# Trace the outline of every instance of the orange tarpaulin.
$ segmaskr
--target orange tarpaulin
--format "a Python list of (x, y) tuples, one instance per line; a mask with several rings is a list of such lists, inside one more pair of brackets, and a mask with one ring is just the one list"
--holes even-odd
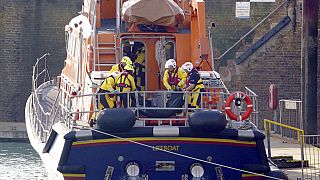
[(183, 23), (184, 17), (183, 10), (172, 0), (129, 0), (124, 3), (122, 9), (122, 17), (124, 21), (128, 23), (147, 24), (152, 24), (156, 25), (169, 26), (173, 27)]

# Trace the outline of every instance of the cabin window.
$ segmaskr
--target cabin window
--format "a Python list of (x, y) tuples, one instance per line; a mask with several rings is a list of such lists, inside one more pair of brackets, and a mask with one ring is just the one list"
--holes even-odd
[(167, 61), (169, 59), (176, 59), (175, 50), (175, 46), (174, 41), (167, 41), (165, 44), (165, 49), (166, 57)]
[(68, 43), (68, 53), (71, 54), (73, 45), (73, 40), (74, 38), (72, 34), (69, 34)]
[(155, 45), (155, 57), (156, 61), (157, 61), (161, 77), (164, 73), (165, 69), (165, 64), (168, 59), (176, 59), (176, 55), (175, 42), (172, 40), (168, 40), (164, 38), (161, 37), (160, 40), (157, 41)]
[(75, 35), (73, 34), (71, 34), (71, 37), (69, 41), (70, 42), (69, 45), (69, 52), (71, 56), (74, 56), (75, 46)]
[(160, 40), (156, 42), (155, 52), (161, 56), (161, 58), (159, 57), (157, 58), (168, 60), (169, 59), (176, 59), (175, 46), (175, 42), (172, 40)]
[(74, 48), (73, 53), (73, 57), (76, 57), (77, 45), (77, 38), (74, 38), (74, 45), (73, 50)]
[(77, 48), (76, 37), (74, 37), (73, 40), (73, 45), (72, 56), (75, 57), (76, 49)]
[(66, 45), (65, 43), (66, 47), (66, 51), (69, 52), (69, 39), (70, 33), (69, 32), (65, 32), (65, 41)]
[(75, 45), (76, 43), (75, 52), (75, 58), (78, 62), (80, 55), (80, 41), (78, 36), (76, 39)]

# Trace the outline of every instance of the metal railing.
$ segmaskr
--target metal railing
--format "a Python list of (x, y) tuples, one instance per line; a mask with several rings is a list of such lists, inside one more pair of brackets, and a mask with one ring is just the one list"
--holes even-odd
[(301, 153), (302, 180), (320, 180), (320, 135), (304, 135), (302, 134), (300, 139), (304, 139), (304, 141), (300, 141)]
[(260, 126), (259, 116), (258, 105), (258, 95), (250, 89), (247, 87), (245, 87), (245, 93), (251, 98), (253, 105), (253, 111), (250, 117), (250, 119), (258, 128), (262, 128)]
[[(270, 139), (272, 131), (272, 127), (274, 130), (274, 126), (276, 126), (288, 129), (289, 130), (292, 132), (296, 132), (297, 136), (289, 136), (289, 138), (292, 138), (297, 139), (298, 143), (299, 142), (301, 141), (300, 136), (300, 135), (304, 135), (304, 130), (298, 128), (283, 124), (270, 120), (264, 119), (264, 130), (266, 137), (267, 141), (268, 157), (271, 158), (271, 144)], [(273, 127), (271, 125), (272, 123)]]
[(56, 99), (54, 100), (53, 105), (50, 110), (48, 109), (44, 109), (40, 102), (44, 97), (42, 96), (44, 87), (54, 84), (54, 80), (51, 80), (47, 66), (47, 57), (50, 53), (45, 53), (42, 57), (38, 58), (33, 68), (32, 83), (32, 111), (31, 123), (32, 128), (39, 138), (40, 141), (44, 143), (47, 138), (49, 133), (54, 122), (53, 122), (58, 111), (58, 101), (59, 91)]
[[(77, 95), (79, 90), (78, 88), (73, 86), (67, 78), (59, 77), (59, 89), (57, 89), (57, 94), (53, 103), (48, 107), (44, 108), (40, 102), (46, 102), (42, 94), (46, 95), (46, 87), (53, 86), (57, 83), (50, 79), (49, 73), (47, 67), (47, 56), (50, 54), (46, 54), (38, 59), (33, 69), (32, 84), (33, 89), (32, 104), (33, 114), (32, 125), (43, 143), (45, 141), (51, 128), (54, 123), (60, 121), (70, 128), (76, 126), (81, 119), (81, 125), (88, 125), (88, 121), (92, 115), (97, 113), (101, 110), (96, 106), (101, 103), (100, 95), (108, 96), (114, 93), (105, 93), (99, 94), (95, 93), (89, 94), (83, 94)], [(157, 121), (159, 125), (166, 120), (169, 120), (167, 124), (171, 126), (173, 121), (183, 120), (185, 122), (180, 126), (187, 126), (187, 118), (192, 112), (202, 110), (209, 110), (207, 109), (224, 111), (224, 104), (226, 99), (229, 95), (221, 85), (213, 82), (213, 84), (204, 84), (210, 88), (214, 87), (214, 91), (210, 92), (179, 92), (157, 91), (138, 91), (122, 93), (118, 93), (115, 95), (126, 94), (127, 102), (131, 102), (125, 107), (121, 106), (121, 107), (130, 109), (136, 113), (138, 119), (145, 125), (147, 121), (152, 120)], [(142, 114), (143, 111), (163, 111), (173, 111), (169, 117), (148, 117)], [(183, 101), (179, 106), (168, 105), (167, 102), (174, 94), (180, 94)], [(199, 107), (188, 107), (191, 102), (190, 97), (195, 95), (199, 96)], [(255, 105), (257, 95), (247, 87), (246, 89), (247, 93), (252, 99)], [(93, 101), (93, 111), (90, 106), (90, 105)], [(245, 111), (244, 108), (240, 113)], [(117, 108), (121, 108), (119, 104)], [(255, 107), (253, 111), (257, 111)]]
[[(93, 57), (92, 61), (93, 61), (92, 65), (93, 71), (95, 71), (96, 61), (96, 51), (97, 43), (98, 43), (96, 39), (96, 6), (97, 0), (91, 0), (90, 7), (90, 22), (92, 25), (90, 43), (91, 47), (92, 45), (93, 50), (92, 55), (93, 53)], [(90, 59), (89, 61), (91, 61)]]
[[(42, 95), (43, 92), (47, 86), (53, 86), (56, 82), (50, 79), (49, 73), (46, 64), (46, 58), (48, 54), (38, 59), (38, 60), (34, 67), (33, 76), (33, 98), (32, 104), (33, 114), (32, 125), (43, 143), (46, 140), (53, 124), (59, 121), (63, 123), (70, 128), (79, 125), (79, 120), (81, 120), (81, 125), (89, 126), (88, 121), (92, 116), (100, 111), (95, 102), (100, 103), (100, 95), (104, 96), (114, 94), (112, 93), (105, 93), (99, 94), (95, 93), (78, 95), (77, 88), (71, 85), (68, 79), (60, 77), (58, 93), (50, 109), (45, 110), (41, 104), (40, 100), (44, 101)], [(187, 121), (186, 121), (191, 112), (202, 110), (209, 110), (207, 109), (224, 111), (224, 104), (226, 99), (230, 94), (223, 91), (226, 89), (217, 85), (216, 90), (212, 92), (179, 92), (157, 91), (138, 91), (122, 93), (117, 93), (117, 95), (126, 94), (127, 102), (133, 101), (135, 105), (128, 104), (128, 106), (122, 108), (129, 108), (136, 113), (138, 121), (142, 122), (142, 126), (145, 126), (148, 121), (153, 120), (159, 125), (166, 121), (166, 125), (173, 125), (173, 122), (180, 121), (179, 126), (188, 126)], [(170, 117), (147, 117), (141, 114), (142, 111), (161, 111), (159, 110), (174, 111)], [(167, 102), (173, 94), (182, 94), (183, 102), (180, 106), (168, 106)], [(188, 106), (190, 103), (190, 95), (198, 95), (200, 99), (200, 103), (198, 108)], [(255, 104), (257, 95), (249, 89), (246, 88), (248, 94), (253, 100)], [(94, 102), (94, 110), (89, 106), (92, 101)], [(41, 61), (43, 70), (39, 71)], [(151, 105), (147, 105), (147, 101)], [(257, 111), (255, 107), (253, 111)], [(245, 109), (241, 111), (242, 113)]]
[[(282, 124), (286, 124), (290, 126), (295, 127), (301, 129), (305, 129), (303, 128), (302, 115), (302, 101), (298, 100), (287, 100), (281, 99), (283, 100), (279, 100), (279, 104), (280, 118), (278, 122)], [(287, 130), (280, 127), (279, 128), (275, 130), (275, 131), (283, 136), (287, 136), (288, 137), (292, 136), (291, 132), (288, 132)]]
[[(119, 99), (116, 100), (116, 108), (128, 108), (135, 112), (138, 122), (141, 121), (143, 127), (147, 121), (156, 121), (159, 126), (164, 121), (168, 122), (167, 125), (172, 125), (173, 121), (181, 120), (185, 121), (191, 113), (195, 111), (206, 110), (219, 110), (224, 112), (224, 103), (229, 94), (221, 91), (217, 92), (179, 92), (157, 91), (138, 91), (118, 93), (100, 93), (86, 94), (73, 96), (69, 95), (70, 93), (66, 92), (66, 90), (62, 89), (63, 93), (66, 94), (67, 103), (64, 104), (62, 110), (65, 111), (63, 114), (70, 114), (65, 118), (67, 118), (65, 123), (70, 125), (75, 123), (78, 121), (74, 121), (74, 117), (77, 113), (79, 117), (86, 117), (84, 118), (80, 118), (83, 122), (87, 122), (89, 118), (94, 117), (101, 109), (96, 105), (101, 103), (100, 97), (112, 95), (118, 96), (124, 94), (128, 105), (124, 107), (120, 102), (119, 104)], [(79, 110), (76, 104), (78, 102), (84, 102), (84, 98), (91, 98), (94, 105), (94, 109)], [(158, 111), (172, 111), (177, 113), (168, 113), (172, 115), (166, 117), (151, 117), (145, 116), (151, 111), (153, 112)], [(170, 100), (170, 96), (173, 96), (175, 94), (180, 94), (183, 102), (181, 102), (180, 106), (173, 106), (166, 103)], [(189, 107), (188, 104), (190, 104), (190, 97), (193, 93), (193, 95), (198, 95), (200, 99), (199, 107)], [(247, 94), (256, 102), (256, 97), (255, 93), (251, 92), (251, 94)], [(251, 116), (250, 119), (257, 117), (254, 112)], [(187, 126), (187, 123), (185, 123), (180, 126)], [(245, 112), (244, 108), (241, 112)], [(256, 111), (257, 107), (253, 110)]]

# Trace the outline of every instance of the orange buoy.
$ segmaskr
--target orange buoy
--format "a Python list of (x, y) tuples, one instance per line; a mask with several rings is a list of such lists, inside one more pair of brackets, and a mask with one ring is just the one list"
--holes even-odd
[[(232, 93), (227, 99), (225, 105), (225, 111), (229, 118), (233, 120), (239, 120), (241, 121), (247, 119), (251, 114), (253, 110), (253, 104), (249, 96), (246, 94), (242, 92), (234, 92), (236, 93)], [(231, 109), (231, 105), (234, 100), (235, 100), (235, 102), (236, 106), (240, 106), (241, 100), (245, 100), (247, 107), (247, 108), (246, 112), (242, 115), (237, 116), (237, 115), (233, 113)]]

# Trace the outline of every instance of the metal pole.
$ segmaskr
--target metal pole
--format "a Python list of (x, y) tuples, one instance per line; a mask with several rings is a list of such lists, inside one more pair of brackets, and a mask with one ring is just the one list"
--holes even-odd
[(214, 58), (213, 55), (214, 57), (213, 50), (213, 46), (212, 42), (213, 44), (212, 39), (212, 27), (209, 27), (208, 30), (208, 36), (210, 51), (211, 55), (212, 71), (216, 70), (215, 69)]
[(118, 36), (119, 35), (120, 27), (120, 17), (121, 19), (120, 14), (120, 9), (121, 11), (120, 6), (121, 8), (120, 0), (116, 0), (116, 35)]
[(268, 153), (268, 158), (271, 158), (271, 149), (270, 134), (270, 123), (267, 123), (268, 126), (266, 132), (267, 130), (267, 139)]
[(302, 179), (304, 179), (304, 148), (303, 150), (304, 146), (304, 135), (300, 135), (300, 142), (301, 156), (301, 164), (302, 172), (301, 170)]
[(304, 126), (306, 134), (317, 134), (317, 53), (318, 31), (318, 0), (303, 0), (303, 4), (302, 13), (303, 14), (302, 23), (303, 27), (302, 28), (301, 56), (302, 74), (302, 91), (304, 119)]

